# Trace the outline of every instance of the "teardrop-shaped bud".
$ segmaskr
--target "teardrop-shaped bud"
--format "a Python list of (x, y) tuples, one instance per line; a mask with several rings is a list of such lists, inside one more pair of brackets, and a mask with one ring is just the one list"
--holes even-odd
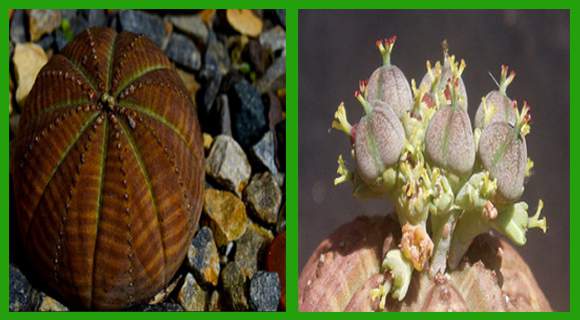
[(517, 200), (522, 194), (524, 190), (524, 182), (527, 160), (527, 150), (525, 138), (510, 124), (503, 122), (496, 122), (488, 126), (484, 129), (480, 138), (478, 153), (480, 159), (485, 169), (489, 170), (491, 177), (497, 180), (498, 191), (502, 199), (511, 202)]
[(471, 123), (468, 115), (466, 111), (459, 107), (452, 107), (448, 105), (441, 108), (437, 111), (431, 120), (427, 129), (425, 137), (425, 144), (427, 157), (435, 165), (462, 176), (471, 173), (475, 159), (475, 149)]
[[(506, 122), (512, 125), (515, 125), (516, 119), (516, 112), (512, 100), (508, 97), (506, 92), (508, 87), (514, 79), (516, 75), (515, 71), (511, 70), (508, 75), (509, 67), (506, 65), (501, 65), (500, 82), (498, 83), (498, 90), (493, 90), (487, 94), (480, 104), (475, 116), (475, 127), (482, 129), (491, 124), (497, 122)], [(495, 80), (490, 72), (490, 76)]]
[(376, 100), (384, 102), (391, 107), (399, 118), (403, 117), (403, 115), (411, 110), (413, 103), (413, 99), (410, 85), (402, 71), (395, 65), (381, 66), (373, 72), (369, 79), (367, 89), (367, 100), (370, 101)]
[(497, 90), (493, 90), (487, 94), (480, 104), (476, 112), (475, 119), (475, 127), (478, 128), (483, 129), (489, 125), (496, 122), (506, 122), (512, 125), (515, 125), (516, 115), (512, 100), (503, 93)]
[(375, 70), (371, 75), (366, 86), (366, 100), (370, 102), (376, 100), (384, 102), (392, 109), (399, 118), (402, 118), (405, 113), (411, 110), (413, 103), (413, 98), (410, 85), (402, 71), (395, 65), (391, 64), (391, 55), (396, 39), (396, 35), (382, 41), (377, 41), (377, 46), (383, 58), (383, 65)]
[(398, 162), (405, 143), (405, 135), (403, 126), (397, 116), (391, 108), (383, 102), (377, 101), (371, 102), (372, 112), (364, 116), (356, 126), (356, 131), (354, 147), (358, 174), (367, 184), (375, 184), (384, 171)]

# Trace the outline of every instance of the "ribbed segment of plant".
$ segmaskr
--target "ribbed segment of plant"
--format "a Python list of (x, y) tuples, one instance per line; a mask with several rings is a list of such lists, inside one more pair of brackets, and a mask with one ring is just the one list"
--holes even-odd
[(154, 43), (142, 35), (102, 28), (90, 28), (80, 34), (59, 53), (52, 58), (39, 74), (23, 109), (13, 157), (14, 171), (15, 206), (20, 244), (34, 274), (65, 303), (71, 308), (104, 309), (117, 309), (147, 300), (168, 284), (183, 260), (201, 214), (204, 179), (204, 161), (200, 127), (193, 102), (170, 61)]
[[(540, 199), (535, 215), (529, 216), (527, 203), (518, 200), (524, 191), (524, 182), (534, 164), (527, 156), (525, 136), (530, 132), (530, 109), (526, 102), (519, 111), (516, 102), (507, 97), (506, 89), (516, 76), (513, 70), (508, 76), (508, 66), (502, 66), (499, 87), (481, 100), (474, 133), (468, 113), (467, 95), (461, 76), (467, 64), (449, 53), (444, 41), (444, 62), (427, 63), (427, 72), (419, 86), (412, 79), (410, 87), (402, 72), (390, 63), (395, 37), (377, 43), (383, 58), (383, 65), (373, 72), (368, 84), (362, 80), (355, 95), (366, 111), (359, 123), (351, 124), (348, 120), (344, 103), (340, 104), (331, 127), (348, 134), (351, 142), (355, 168), (350, 171), (341, 154), (335, 186), (350, 180), (354, 187), (353, 194), (357, 197), (385, 197), (395, 204), (402, 235), (398, 248), (390, 251), (385, 255), (382, 267), (389, 275), (381, 286), (372, 291), (382, 306), (388, 293), (398, 300), (404, 299), (414, 271), (427, 272), (433, 277), (457, 266), (474, 238), (478, 235), (492, 229), (504, 235), (518, 245), (525, 245), (527, 229), (538, 228), (545, 232), (547, 227), (546, 218), (539, 218), (544, 203)], [(400, 99), (406, 96), (409, 87), (412, 99)], [(376, 94), (380, 91), (394, 94)]]

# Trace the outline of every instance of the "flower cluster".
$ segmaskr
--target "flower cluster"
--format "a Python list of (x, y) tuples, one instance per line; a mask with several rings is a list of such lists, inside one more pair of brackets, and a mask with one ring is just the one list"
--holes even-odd
[(533, 163), (527, 156), (526, 137), (530, 131), (530, 108), (526, 101), (519, 110), (517, 102), (508, 97), (506, 91), (516, 73), (501, 65), (501, 75), (497, 90), (491, 91), (483, 98), (476, 112), (474, 130), (469, 117), (466, 88), (461, 76), (467, 64), (449, 54), (446, 42), (443, 43), (444, 59), (433, 64), (427, 60), (427, 71), (417, 88), (415, 80), (409, 83), (401, 70), (390, 62), (396, 36), (376, 43), (384, 63), (372, 73), (368, 81), (361, 81), (355, 96), (364, 108), (365, 114), (356, 125), (348, 122), (344, 103), (340, 103), (331, 126), (348, 135), (352, 146), (353, 169), (349, 170), (342, 156), (338, 158), (338, 176), (335, 185), (350, 181), (354, 186), (353, 194), (357, 197), (385, 197), (395, 205), (397, 218), (401, 226), (402, 237), (398, 247), (385, 254), (382, 267), (391, 277), (373, 292), (383, 305), (388, 294), (399, 301), (405, 297), (413, 271), (428, 272), (433, 276), (457, 267), (475, 237), (492, 229), (504, 235), (518, 245), (525, 245), (526, 231), (531, 228), (538, 228), (545, 232), (547, 227), (545, 218), (539, 218), (544, 203), (539, 199), (536, 214), (528, 216), (528, 204), (519, 200), (524, 190), (524, 183), (530, 175)]

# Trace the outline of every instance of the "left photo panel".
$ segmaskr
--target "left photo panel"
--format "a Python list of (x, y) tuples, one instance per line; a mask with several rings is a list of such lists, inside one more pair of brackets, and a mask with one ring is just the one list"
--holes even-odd
[(285, 311), (286, 205), (285, 177), (286, 167), (286, 19), (284, 10), (101, 10), (14, 10), (9, 10), (10, 153), (9, 242), (9, 311)]

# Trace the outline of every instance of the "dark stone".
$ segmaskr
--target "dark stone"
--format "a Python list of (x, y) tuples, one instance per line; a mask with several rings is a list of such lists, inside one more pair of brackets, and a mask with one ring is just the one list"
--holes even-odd
[(204, 119), (210, 118), (212, 108), (221, 86), (223, 77), (229, 72), (231, 62), (226, 47), (219, 41), (214, 33), (210, 32), (208, 35), (207, 49), (204, 55), (204, 63), (200, 73), (200, 77), (203, 83), (204, 88), (201, 97), (201, 114), (202, 120)]
[[(70, 18), (67, 18), (68, 24), (67, 30), (64, 30), (61, 28), (56, 29), (55, 34), (55, 41), (58, 51), (61, 51), (66, 45), (70, 41), (72, 41), (75, 36), (84, 31), (88, 28), (88, 21), (82, 15), (77, 15), (75, 10), (75, 15), (69, 14)], [(64, 17), (63, 20), (64, 23)]]
[(176, 303), (168, 302), (164, 302), (162, 303), (153, 305), (145, 304), (137, 305), (133, 307), (132, 307), (127, 311), (132, 311), (153, 312), (173, 312), (184, 311), (183, 307), (180, 305)]
[[(63, 24), (69, 25), (66, 32), (61, 28), (56, 29), (54, 38), (56, 44), (56, 48), (60, 51), (66, 46), (68, 42), (72, 40), (75, 36), (84, 31), (88, 28), (89, 24), (87, 20), (83, 16), (77, 15), (77, 10), (62, 10), (61, 13), (67, 11), (66, 18), (63, 14)], [(67, 37), (67, 35), (70, 31), (70, 37)]]
[(32, 311), (36, 309), (40, 302), (40, 296), (38, 292), (34, 290), (27, 279), (18, 268), (11, 264), (10, 265), (10, 272), (9, 277), (10, 281), (9, 296), (9, 311)]
[[(77, 15), (72, 17), (69, 21), (71, 30), (73, 34), (73, 37), (76, 36), (87, 29), (89, 27), (88, 22), (83, 16)], [(73, 39), (68, 39), (71, 40)]]
[(281, 121), (284, 120), (283, 110), (280, 101), (274, 92), (270, 91), (263, 97), (264, 104), (268, 106), (268, 114), (269, 126), (271, 130), (274, 130), (276, 125)]
[(89, 27), (103, 27), (107, 26), (108, 23), (107, 18), (105, 11), (106, 10), (80, 10), (81, 14), (86, 17), (88, 24)]
[(26, 20), (25, 12), (22, 10), (14, 10), (10, 23), (10, 40), (15, 43), (23, 43), (27, 41)]
[(283, 9), (276, 9), (275, 11), (279, 21), (284, 27), (285, 29), (286, 25), (286, 19), (285, 10)]
[(215, 102), (215, 112), (217, 116), (217, 126), (218, 130), (217, 134), (227, 135), (232, 136), (232, 131), (230, 110), (228, 96), (222, 93)]
[(65, 47), (68, 42), (68, 41), (65, 36), (63, 31), (61, 29), (57, 29), (55, 32), (55, 43), (58, 51), (60, 51)]
[(208, 79), (214, 77), (218, 74), (222, 76), (226, 75), (230, 68), (231, 62), (226, 48), (223, 43), (221, 43), (213, 32), (208, 33), (208, 43), (206, 51), (204, 57), (204, 65), (201, 74), (202, 78)]
[(275, 155), (275, 137), (273, 131), (269, 130), (262, 138), (259, 142), (252, 147), (252, 154), (254, 157), (260, 164), (262, 166), (269, 170), (273, 175), (277, 175), (278, 171), (276, 166)]
[[(217, 73), (211, 77), (203, 79), (203, 84), (201, 91), (200, 115), (202, 119), (202, 124), (207, 123), (214, 123), (212, 117), (216, 113), (212, 114), (212, 110), (222, 82), (222, 76)], [(212, 128), (208, 128), (208, 130), (211, 134)]]
[(219, 256), (218, 252), (211, 229), (204, 225), (197, 233), (193, 239), (187, 254), (187, 264), (194, 273), (197, 279), (203, 284), (208, 285), (217, 286), (220, 271)]
[(259, 226), (254, 223), (250, 223), (243, 236), (239, 239), (236, 242), (235, 260), (241, 268), (242, 272), (247, 278), (251, 278), (258, 269), (258, 265), (262, 263), (265, 249), (273, 239), (272, 233), (268, 230)]
[[(245, 80), (247, 78), (238, 70), (234, 69), (224, 76), (220, 89), (220, 92), (228, 93), (229, 91), (233, 90), (234, 83), (235, 84)], [(229, 100), (230, 102), (230, 106), (231, 104), (231, 100)]]
[(119, 17), (117, 12), (113, 13), (109, 13), (107, 16), (107, 25), (115, 30), (120, 30), (120, 26)]
[(281, 290), (280, 280), (277, 273), (273, 272), (258, 271), (252, 278), (250, 282), (249, 294), (251, 309), (257, 311), (276, 311), (280, 300)]
[(158, 47), (163, 48), (163, 41), (166, 36), (166, 29), (163, 21), (159, 16), (135, 10), (123, 10), (119, 13), (120, 25), (122, 31), (128, 31), (145, 35), (155, 43)]
[(259, 41), (255, 40), (251, 40), (248, 44), (247, 49), (248, 59), (256, 72), (260, 75), (265, 73), (272, 60), (269, 51), (261, 45)]
[(248, 309), (248, 302), (245, 293), (245, 278), (239, 266), (235, 261), (232, 261), (227, 263), (226, 267), (221, 271), (221, 278), (224, 291), (224, 301), (233, 311), (244, 311)]
[(286, 148), (285, 142), (286, 132), (286, 121), (282, 121), (276, 125), (276, 153), (277, 157), (278, 167), (281, 171), (285, 172)]
[(46, 51), (52, 48), (54, 43), (55, 43), (55, 37), (51, 34), (47, 34), (43, 36), (37, 43), (39, 45)]
[(281, 56), (275, 60), (273, 64), (268, 68), (266, 72), (256, 83), (256, 87), (259, 92), (262, 93), (275, 90), (280, 86), (280, 84), (276, 86), (275, 83), (280, 78), (284, 78), (282, 83), (285, 83), (286, 63), (285, 56)]
[(78, 10), (68, 9), (64, 9), (66, 10), (60, 10), (61, 15), (62, 19), (66, 19), (70, 21), (70, 19), (71, 19), (77, 15)]
[(248, 149), (258, 141), (268, 129), (268, 124), (266, 118), (266, 111), (261, 99), (260, 95), (256, 89), (245, 80), (234, 83), (229, 92), (230, 103), (233, 123), (232, 128), (234, 137), (244, 149)]
[(190, 70), (198, 70), (201, 66), (201, 56), (199, 51), (193, 41), (187, 37), (181, 34), (173, 33), (171, 36), (165, 51), (169, 58), (178, 64)]

